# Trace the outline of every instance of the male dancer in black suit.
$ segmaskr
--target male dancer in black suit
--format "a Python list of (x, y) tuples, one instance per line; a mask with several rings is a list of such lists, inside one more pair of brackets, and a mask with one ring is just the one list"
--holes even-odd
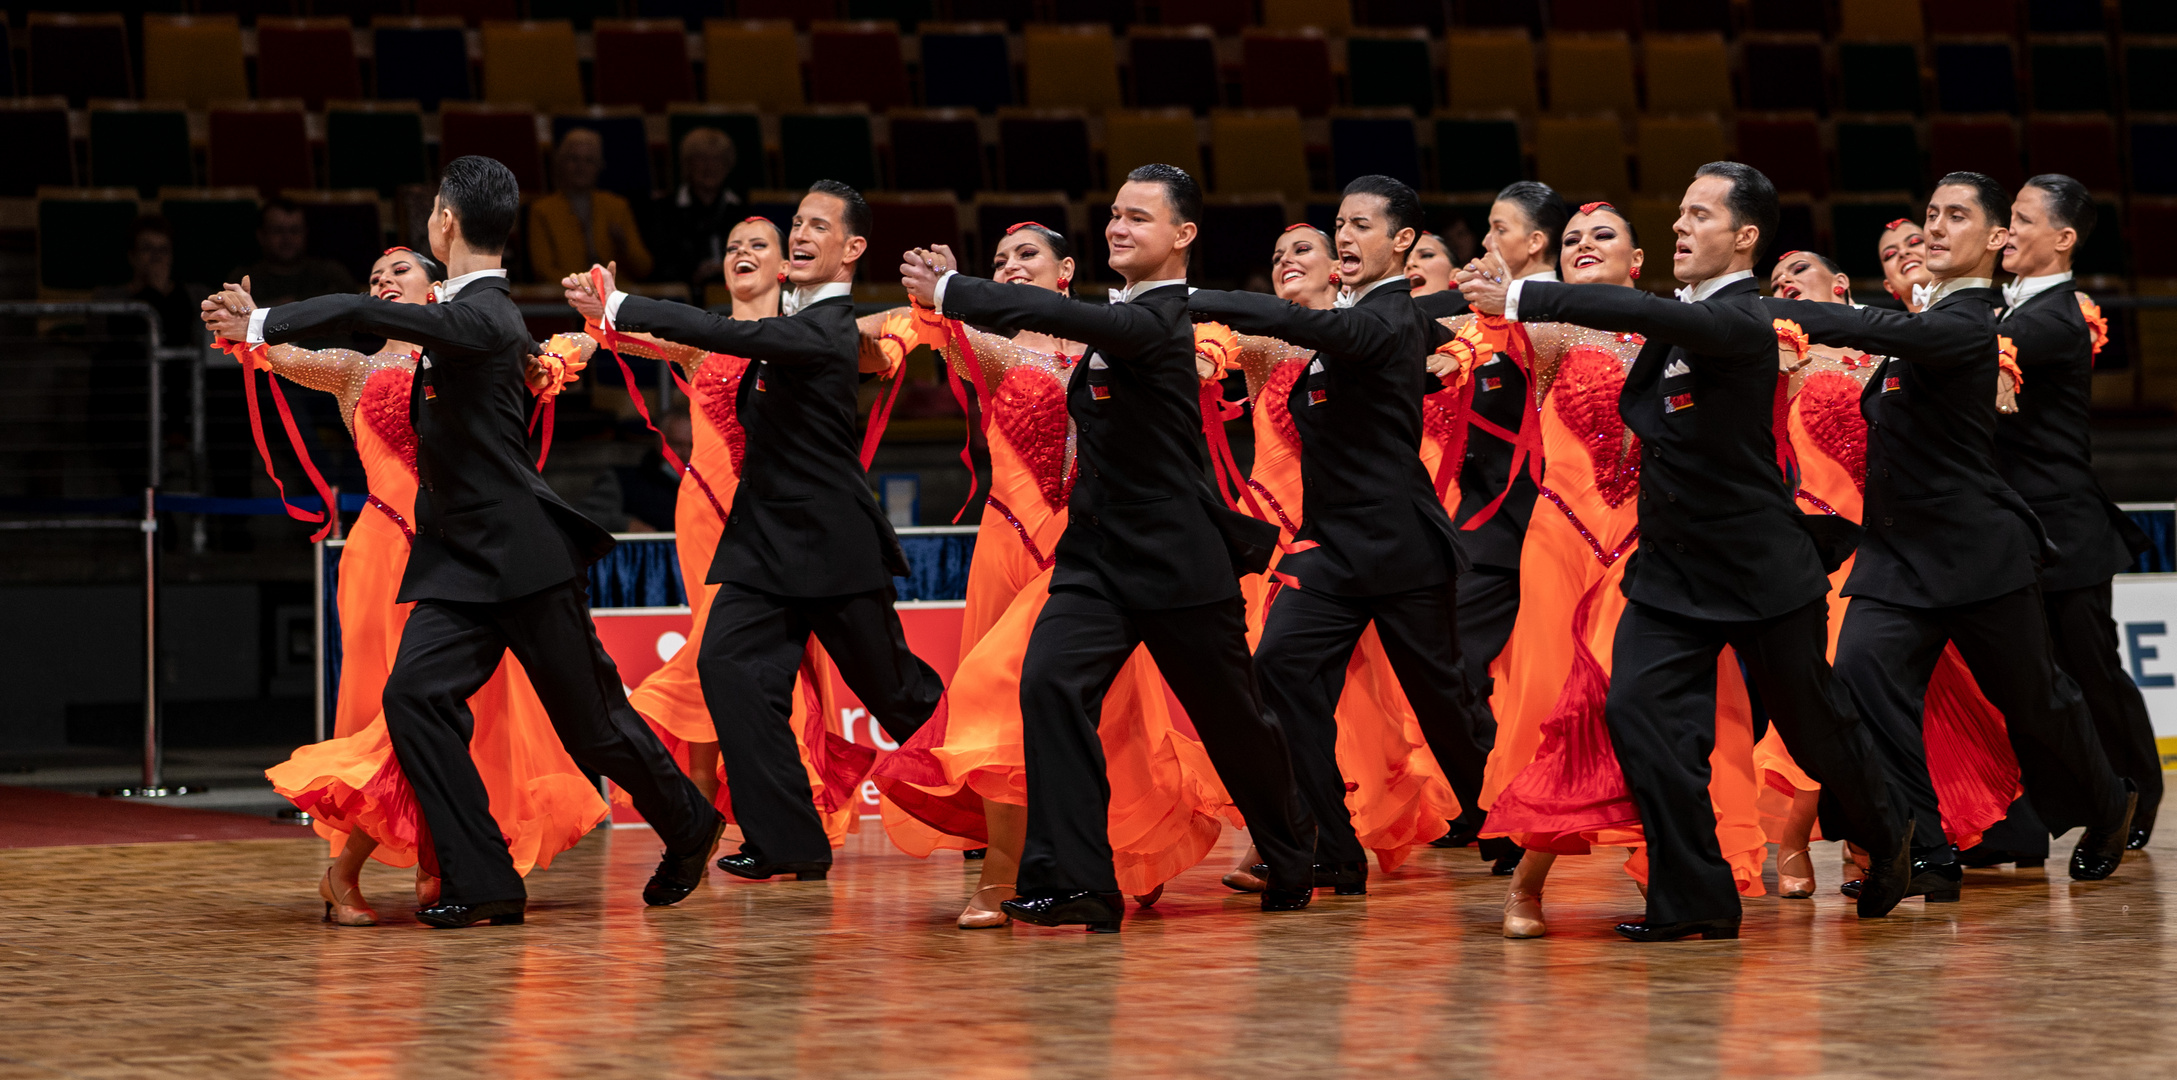
[(1708, 792), (1717, 656), (1727, 643), (1735, 649), (1764, 705), (1798, 763), (1820, 782), (1836, 835), (1855, 840), (1875, 857), (1857, 908), (1861, 917), (1881, 917), (1902, 898), (1907, 880), (1909, 826), (1891, 800), (1873, 740), (1826, 663), (1826, 568), (1842, 562), (1844, 543), (1815, 533), (1780, 471), (1772, 414), (1778, 374), (1776, 334), (1750, 269), (1777, 224), (1775, 189), (1760, 171), (1734, 161), (1703, 165), (1682, 200), (1673, 263), (1681, 288), (1678, 302), (1623, 288), (1530, 281), (1506, 283), (1497, 258), (1462, 274), (1462, 288), (1475, 308), (1519, 321), (1556, 321), (1647, 336), (1621, 394), (1619, 412), (1643, 445), (1639, 545), (1629, 559), (1622, 588), (1629, 601), (1617, 628), (1605, 718), (1649, 843), (1651, 870), (1646, 919), (1618, 924), (1620, 935), (1644, 941), (1738, 936), (1741, 906), (1729, 867), (1720, 854)]
[(1041, 290), (1015, 288), (960, 274), (945, 252), (908, 252), (901, 271), (911, 295), (951, 317), (1007, 330), (1034, 329), (1089, 346), (1068, 386), (1068, 409), (1077, 430), (1078, 471), (1046, 605), (1031, 635), (1021, 677), (1029, 814), (1016, 898), (1002, 905), (1017, 919), (1038, 925), (1086, 924), (1091, 931), (1116, 932), (1122, 912), (1107, 833), (1109, 787), (1097, 730), (1104, 693), (1136, 646), (1145, 644), (1191, 719), (1269, 868), (1263, 911), (1298, 910), (1313, 897), (1313, 826), (1296, 796), (1285, 734), (1276, 718), (1264, 712), (1252, 676), (1238, 576), (1263, 569), (1276, 542), (1276, 527), (1228, 509), (1207, 484), (1193, 337), (1187, 313), (1186, 263), (1202, 204), (1194, 178), (1169, 164), (1135, 168), (1114, 198), (1106, 231), (1111, 265), (1128, 283), (1104, 304), (1085, 303)]
[(1915, 819), (1913, 895), (1955, 901), (1963, 875), (1943, 834), (1920, 727), (1924, 692), (1943, 646), (1953, 642), (1985, 695), (2003, 713), (2027, 795), (2052, 836), (2086, 825), (2068, 868), (2076, 880), (2104, 879), (2120, 864), (2136, 791), (2112, 770), (2077, 682), (2057, 668), (2039, 570), (2048, 542), (2039, 517), (1997, 471), (1998, 313), (2004, 302), (1991, 277), (2007, 239), (2011, 195), (1983, 173), (1957, 172), (1942, 177), (1927, 206), (1927, 269), (1933, 278), (1918, 314), (1789, 300), (1768, 301), (1774, 315), (1798, 322), (1811, 340), (1888, 357), (1864, 390), (1863, 409), (1868, 419), (1866, 536), (1843, 592), (1851, 598), (1837, 646), (1837, 671), (1885, 747), (1884, 755)]
[(836, 181), (818, 180), (803, 198), (787, 237), (789, 293), (781, 316), (745, 322), (614, 290), (610, 272), (592, 270), (602, 284), (569, 278), (569, 303), (610, 330), (637, 331), (753, 361), (740, 384), (738, 414), (747, 436), (742, 478), (706, 581), (718, 585), (699, 649), (698, 671), (718, 735), (735, 817), (745, 836), (740, 852), (718, 859), (719, 869), (753, 880), (791, 873), (801, 880), (823, 880), (833, 860), (790, 723), (793, 681), (812, 633), (824, 645), (844, 680), (893, 739), (903, 741), (930, 719), (944, 697), (941, 678), (909, 649), (896, 611), (893, 578), (908, 573), (895, 533), (868, 488), (856, 434), (860, 344), (851, 295), (855, 264), (866, 249), (871, 210), (856, 190)]
[(1187, 301), (1192, 314), (1318, 351), (1290, 390), (1289, 407), (1301, 440), (1302, 523), (1277, 573), (1286, 586), (1270, 609), (1254, 662), (1265, 705), (1286, 727), (1296, 774), (1317, 824), (1315, 882), (1345, 895), (1366, 893), (1367, 859), (1351, 823), (1336, 753), (1336, 707), (1353, 649), (1372, 622), (1436, 758), (1477, 831), (1483, 771), (1496, 725), (1469, 687), (1460, 652), (1454, 583), (1467, 561), (1419, 455), (1422, 396), (1436, 383), (1423, 366), (1435, 342), (1431, 321), (1418, 310), (1402, 268), (1420, 225), (1420, 200), (1409, 186), (1385, 175), (1355, 178), (1345, 190), (1335, 225), (1340, 274), (1355, 298), (1349, 307), (1313, 311), (1266, 294), (1196, 290)]
[(397, 304), (361, 296), (333, 295), (251, 311), (244, 288), (240, 314), (207, 300), (206, 321), (224, 338), (272, 344), (354, 330), (420, 343), (426, 349), (411, 386), (410, 413), (417, 435), (416, 530), (398, 600), (415, 602), (383, 694), (389, 735), (428, 825), (443, 884), (440, 901), (418, 911), (418, 920), (439, 928), (523, 922), (526, 895), (466, 745), (474, 724), (466, 703), (511, 652), (520, 661), (571, 758), (625, 788), (667, 847), (643, 894), (652, 906), (678, 902), (699, 883), (723, 823), (627, 702), (616, 667), (598, 641), (588, 611), (583, 568), (612, 548), (612, 537), (562, 502), (540, 478), (526, 447), (524, 361), (537, 348), (510, 296), (500, 256), (520, 205), (515, 177), (496, 160), (468, 155), (446, 165), (430, 222), (430, 245), (450, 276), (432, 305)]

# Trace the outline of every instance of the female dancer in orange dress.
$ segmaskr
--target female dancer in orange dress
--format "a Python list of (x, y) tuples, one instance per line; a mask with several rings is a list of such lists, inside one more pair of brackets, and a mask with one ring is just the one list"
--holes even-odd
[[(1527, 354), (1537, 412), (1524, 420), (1539, 434), (1541, 500), (1528, 526), (1521, 557), (1521, 604), (1510, 640), (1493, 667), (1498, 735), (1483, 789), (1490, 813), (1483, 835), (1512, 837), (1527, 852), (1512, 875), (1502, 932), (1513, 939), (1544, 935), (1540, 893), (1558, 854), (1585, 854), (1596, 844), (1634, 848), (1626, 868), (1639, 880), (1645, 877), (1644, 840), (1602, 716), (1617, 621), (1626, 603), (1620, 588), (1626, 557), (1637, 543), (1639, 446), (1618, 415), (1618, 393), (1642, 343), (1637, 335), (1613, 334), (1562, 324), (1506, 324), (1465, 315), (1449, 321), (1477, 356), (1499, 351)], [(1718, 814), (1717, 838), (1743, 895), (1761, 895), (1766, 848), (1756, 809), (1751, 712), (1736, 665), (1728, 651), (1719, 662), (1717, 740), (1711, 759), (1711, 797)], [(1630, 223), (1608, 203), (1589, 203), (1568, 220), (1560, 260), (1564, 281), (1631, 286), (1643, 259)], [(1510, 350), (1499, 344), (1497, 335), (1510, 335)]]
[[(1348, 787), (1347, 800), (1356, 837), (1387, 873), (1404, 863), (1413, 848), (1443, 834), (1461, 809), (1431, 751), (1373, 627), (1365, 631), (1348, 665), (1345, 688), (1338, 703), (1336, 757)], [(1313, 353), (1275, 338), (1238, 334), (1239, 365), (1245, 374), (1253, 412), (1254, 458), (1239, 505), (1265, 514), (1279, 526), (1286, 543), (1301, 525), (1302, 487), (1299, 438), (1287, 409), (1287, 397)], [(1329, 309), (1340, 292), (1334, 243), (1313, 225), (1289, 225), (1274, 246), (1271, 280), (1278, 297), (1307, 308)], [(1259, 642), (1269, 606), (1278, 591), (1275, 575), (1278, 556), (1266, 575), (1252, 575), (1241, 582), (1247, 606), (1250, 645)], [(1251, 846), (1223, 881), (1235, 890), (1261, 892), (1266, 886), (1258, 855)], [(1421, 457), (1434, 476), (1439, 443), (1425, 438)]]
[[(731, 821), (713, 722), (695, 666), (708, 608), (717, 586), (704, 584), (738, 486), (743, 436), (735, 411), (740, 381), (749, 361), (637, 335), (621, 334), (614, 339), (623, 354), (671, 360), (685, 370), (691, 409), (692, 449), (678, 488), (675, 516), (676, 550), (693, 623), (684, 644), (630, 693), (630, 704), (643, 716), (705, 796)], [(792, 716), (815, 799), (833, 847), (841, 846), (856, 818), (855, 794), (873, 754), (865, 748), (855, 749), (840, 733), (829, 658), (812, 639), (804, 656)], [(777, 226), (767, 218), (752, 215), (730, 229), (722, 257), (735, 319), (757, 319), (778, 315), (785, 255)]]
[[(410, 607), (395, 600), (406, 563), (417, 487), (414, 431), (409, 422), (409, 394), (419, 350), (406, 342), (391, 342), (370, 357), (347, 349), (313, 351), (282, 345), (264, 350), (263, 361), (275, 375), (337, 395), (343, 418), (355, 439), (370, 491), (367, 507), (347, 536), (336, 583), (343, 654), (333, 739), (305, 747), (266, 773), (276, 790), (312, 817), (315, 830), (329, 841), (335, 860), (319, 884), (329, 920), (348, 926), (374, 925), (378, 918), (358, 889), (362, 863), (372, 856), (392, 866), (417, 865), (418, 902), (435, 902), (437, 889), (429, 843), (419, 843), (423, 821), (388, 739), (380, 701)], [(608, 813), (593, 784), (568, 757), (518, 662), (509, 655), (493, 678), (469, 700), (475, 724), (470, 748), (520, 873), (547, 865)], [(393, 248), (376, 262), (369, 287), (380, 300), (429, 304), (437, 266), (407, 248)], [(560, 343), (578, 369), (586, 354)]]
[[(1082, 346), (1029, 332), (1007, 339), (977, 331), (918, 307), (913, 313), (918, 338), (943, 354), (956, 377), (976, 388), (992, 463), (991, 482), (969, 576), (960, 665), (948, 690), (950, 709), (878, 764), (873, 779), (887, 796), (883, 819), (894, 843), (910, 854), (988, 846), (978, 885), (958, 919), (960, 929), (994, 928), (1010, 921), (998, 904), (1012, 898), (1026, 822), (1026, 787), (1018, 681), (1029, 634), (1047, 599), (1054, 548), (1064, 530), (1073, 469), (1073, 434), (1063, 395)], [(1109, 833), (1118, 885), (1146, 906), (1170, 878), (1199, 862), (1215, 844), (1229, 800), (1199, 743), (1174, 727), (1163, 680), (1145, 650), (1138, 650), (1107, 690), (1100, 727), (1110, 787)], [(1075, 267), (1063, 237), (1036, 222), (1014, 225), (997, 246), (994, 280), (1066, 293)], [(940, 247), (947, 266), (959, 263)]]

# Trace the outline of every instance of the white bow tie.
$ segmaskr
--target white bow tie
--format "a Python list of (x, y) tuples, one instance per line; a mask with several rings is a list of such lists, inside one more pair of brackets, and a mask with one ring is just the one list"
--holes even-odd
[(1334, 309), (1349, 309), (1355, 306), (1357, 299), (1355, 292), (1349, 288), (1341, 290), (1335, 299), (1333, 305)]
[(1689, 285), (1675, 289), (1674, 294), (1677, 300), (1684, 303), (1695, 303), (1695, 286)]
[(782, 316), (792, 316), (803, 306), (804, 300), (802, 290), (797, 288), (784, 292), (780, 299), (781, 312)]
[(2016, 279), (2002, 287), (2006, 308), (2015, 307), (2018, 301), (2019, 296), (2023, 291), (2023, 279)]
[(1932, 301), (1940, 288), (1939, 284), (1933, 283), (1926, 284), (1916, 284), (1912, 286), (1912, 306), (1918, 309), (1925, 310)]
[(1107, 295), (1107, 301), (1109, 305), (1117, 305), (1125, 303), (1129, 300), (1131, 288), (1111, 289)]

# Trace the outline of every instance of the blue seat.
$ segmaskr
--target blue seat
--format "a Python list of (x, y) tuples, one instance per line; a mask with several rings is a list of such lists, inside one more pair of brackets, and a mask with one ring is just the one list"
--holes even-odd
[(2015, 112), (2018, 104), (2014, 52), (2007, 42), (1948, 42), (1934, 45), (1938, 108), (1946, 112)]
[(386, 100), (414, 99), (426, 110), (436, 110), (443, 100), (469, 101), (473, 95), (466, 35), (458, 20), (391, 19), (378, 21), (374, 26), (374, 69), (375, 97)]
[(971, 108), (987, 113), (1014, 103), (1013, 78), (1006, 37), (1001, 30), (947, 30), (934, 25), (926, 27), (920, 39), (923, 103), (930, 108)]

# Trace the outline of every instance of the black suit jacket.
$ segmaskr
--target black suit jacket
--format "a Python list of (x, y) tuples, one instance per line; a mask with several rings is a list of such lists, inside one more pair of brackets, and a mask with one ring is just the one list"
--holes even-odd
[(1052, 585), (1089, 589), (1126, 608), (1160, 610), (1206, 604), (1237, 597), (1239, 573), (1259, 571), (1276, 543), (1276, 527), (1229, 510), (1208, 485), (1192, 331), (1185, 286), (1167, 286), (1118, 305), (1077, 301), (1049, 292), (953, 274), (945, 287), (944, 314), (1006, 331), (1035, 330), (1088, 345), (1069, 382), (1066, 401), (1076, 429), (1077, 477), (1070, 495), (1068, 525), (1056, 548)]
[(1223, 321), (1242, 332), (1268, 335), (1317, 352), (1290, 391), (1288, 405), (1301, 441), (1302, 523), (1293, 540), (1318, 545), (1286, 556), (1279, 566), (1309, 590), (1344, 596), (1376, 596), (1441, 585), (1463, 568), (1465, 558), (1419, 453), (1422, 430), (1421, 398), (1435, 383), (1424, 367), (1432, 345), (1431, 323), (1411, 300), (1409, 285), (1402, 279), (1378, 287), (1348, 309), (1314, 310), (1261, 293), (1196, 290), (1187, 303), (1196, 316)]
[(679, 303), (629, 296), (618, 309), (615, 330), (647, 332), (666, 340), (751, 360), (740, 384), (735, 408), (747, 438), (739, 483), (706, 583), (733, 582), (786, 598), (836, 596), (883, 589), (908, 571), (897, 537), (869, 489), (857, 439), (858, 335), (851, 298), (840, 296), (813, 303), (794, 315), (739, 321)]
[(2043, 586), (2056, 591), (2098, 585), (2134, 561), (2121, 525), (2130, 524), (2104, 494), (2091, 466), (2089, 415), (2093, 361), (2092, 334), (2069, 283), (2049, 289), (2002, 313), (1996, 332), (2013, 340), (2026, 381), (2017, 397), (2018, 413), (1997, 415), (1995, 454), (2001, 477), (2028, 503), (2061, 559), (2044, 570)]
[[(1431, 320), (1451, 317), (1465, 313), (1470, 309), (1462, 293), (1456, 287), (1426, 295), (1413, 297), (1413, 301), (1425, 317)], [(1443, 339), (1439, 338), (1434, 344), (1441, 344)]]
[(1867, 533), (1843, 593), (1913, 607), (1948, 607), (1991, 598), (2034, 583), (2045, 543), (2037, 518), (1997, 472), (1995, 459), (1999, 289), (1982, 288), (1954, 291), (1920, 314), (1806, 301), (1768, 300), (1777, 316), (1797, 321), (1813, 342), (1852, 348), (1887, 358), (1864, 389), (1861, 408), (1869, 424), (1864, 513)]
[(1773, 412), (1778, 376), (1777, 338), (1753, 281), (1733, 282), (1702, 302), (1688, 304), (1617, 286), (1529, 281), (1522, 288), (1519, 315), (1524, 322), (1560, 321), (1601, 330), (1642, 333), (1647, 339), (1621, 390), (1619, 414), (1642, 442), (1638, 548), (1630, 555), (1622, 591), (1639, 603), (1697, 618), (1731, 621), (1765, 619), (1788, 613), (1826, 595), (1828, 584), (1814, 538), (1777, 465)]
[(532, 397), (522, 378), (525, 360), (536, 348), (502, 278), (483, 278), (466, 285), (451, 302), (427, 305), (403, 304), (352, 294), (329, 295), (270, 308), (264, 328), (266, 342), (277, 344), (334, 333), (362, 332), (420, 344), (425, 351), (411, 385), (410, 417), (417, 435), (418, 490), (413, 540), (398, 601), (493, 602), (521, 597), (567, 581), (614, 546), (609, 534), (563, 502), (542, 480), (527, 447), (526, 428)]

